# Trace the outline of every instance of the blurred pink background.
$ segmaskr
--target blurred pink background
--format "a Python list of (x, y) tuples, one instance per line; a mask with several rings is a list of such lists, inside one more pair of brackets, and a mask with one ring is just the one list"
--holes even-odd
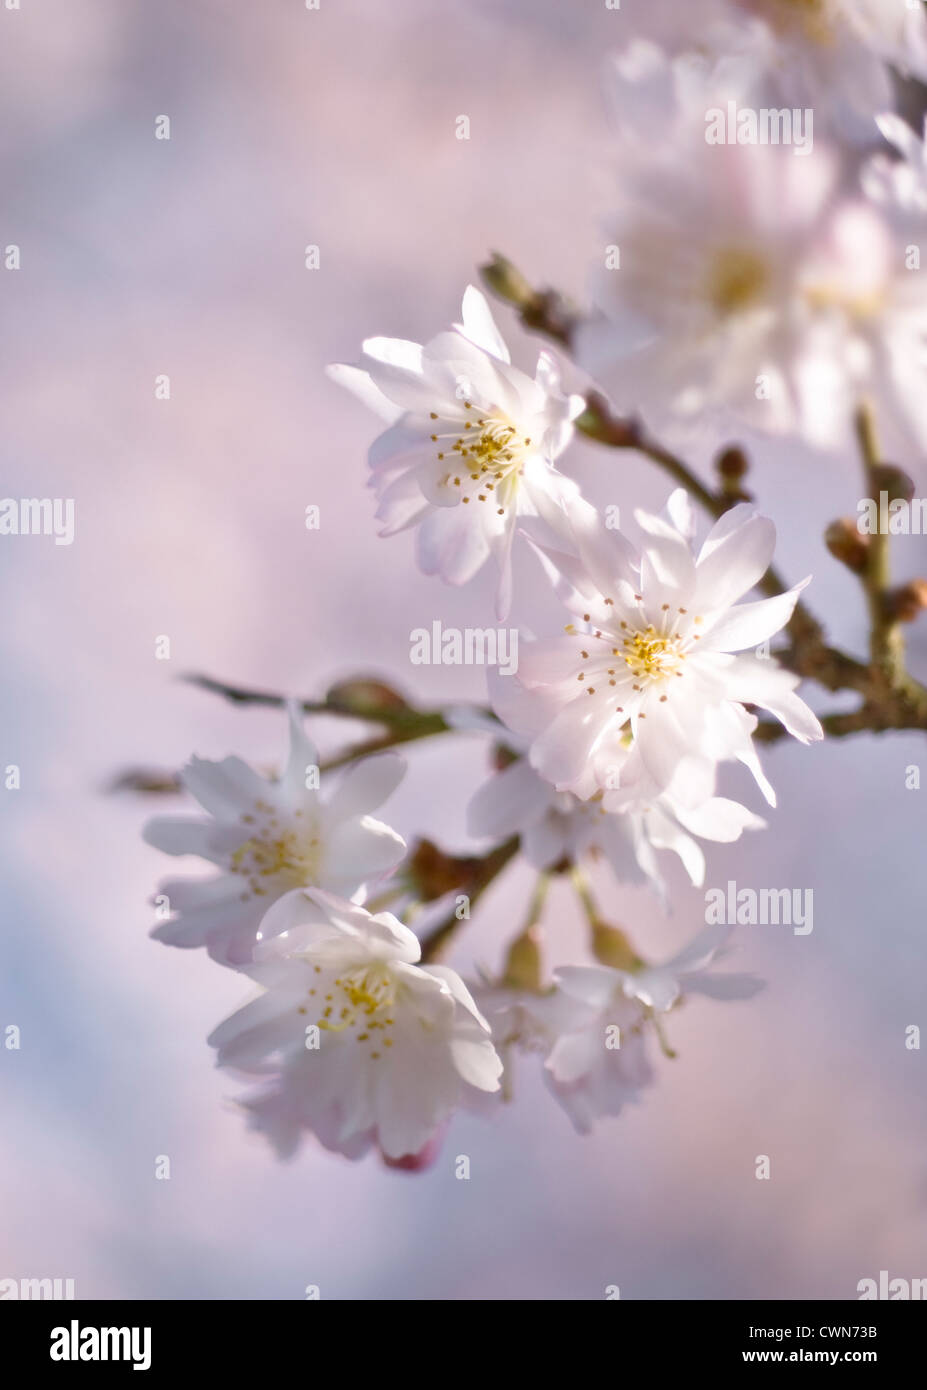
[[(237, 710), (174, 679), (187, 670), (314, 697), (343, 675), (375, 671), (428, 701), (482, 698), (480, 669), (411, 668), (407, 638), (416, 625), (491, 623), (491, 576), (458, 593), (416, 574), (409, 536), (377, 541), (364, 457), (377, 423), (322, 375), (326, 361), (349, 360), (372, 332), (422, 340), (457, 316), (461, 292), (490, 248), (507, 252), (531, 278), (582, 295), (586, 266), (597, 255), (607, 123), (599, 79), (602, 54), (633, 32), (634, 4), (435, 0), (224, 3), (216, 0), (23, 0), (22, 11), (0, 11), (2, 242), (21, 246), (22, 270), (2, 272), (3, 495), (76, 498), (76, 540), (69, 548), (42, 537), (1, 538), (3, 671), (1, 762), (22, 767), (22, 790), (0, 792), (3, 947), (0, 1024), (22, 1028), (21, 1051), (0, 1050), (0, 1277), (74, 1277), (79, 1297), (300, 1299), (311, 1283), (327, 1298), (601, 1298), (616, 1283), (623, 1298), (853, 1298), (862, 1277), (927, 1277), (927, 1137), (923, 1052), (905, 1050), (905, 1027), (925, 1026), (924, 797), (905, 788), (905, 767), (925, 763), (923, 738), (898, 735), (764, 754), (781, 802), (767, 832), (709, 850), (708, 882), (814, 888), (815, 931), (802, 939), (779, 927), (740, 928), (733, 968), (761, 973), (770, 987), (747, 1005), (692, 1001), (669, 1025), (678, 1053), (640, 1106), (581, 1140), (545, 1093), (530, 1058), (519, 1071), (517, 1102), (492, 1120), (459, 1116), (435, 1168), (417, 1177), (333, 1158), (308, 1142), (293, 1164), (279, 1165), (227, 1102), (240, 1088), (215, 1070), (205, 1036), (251, 989), (200, 954), (169, 950), (148, 940), (155, 883), (174, 866), (140, 841), (141, 823), (165, 802), (105, 794), (107, 778), (129, 765), (179, 766), (192, 752), (275, 764), (285, 731), (273, 712)], [(864, 640), (862, 603), (819, 539), (832, 516), (856, 509), (856, 462), (750, 440), (756, 493), (780, 525), (780, 568), (794, 579), (814, 571), (813, 604), (847, 645)], [(465, 850), (464, 805), (486, 770), (480, 746), (463, 738), (421, 746), (386, 816), (398, 829)], [(596, 876), (607, 909), (657, 959), (699, 930), (705, 901), (670, 867), (674, 915), (664, 916), (650, 895)], [(597, 503), (661, 505), (669, 486), (644, 461), (580, 444), (563, 461)], [(532, 881), (519, 867), (488, 896), (453, 962), (497, 964)], [(538, 568), (521, 557), (519, 621), (538, 630), (559, 621)], [(559, 961), (580, 929), (567, 888), (559, 884), (549, 910)], [(899, 574), (924, 571), (923, 538), (897, 544)], [(500, 310), (499, 321), (524, 366), (535, 349)], [(912, 642), (912, 667), (926, 674), (924, 625)], [(770, 1155), (772, 1181), (755, 1181), (756, 1155)], [(154, 399), (157, 374), (171, 375), (171, 401)], [(454, 1157), (470, 1155), (471, 1181), (455, 1180)], [(155, 661), (155, 637), (170, 636), (172, 660)], [(304, 529), (307, 504), (321, 506), (321, 530)], [(154, 139), (155, 117), (170, 116), (171, 140)], [(308, 243), (320, 246), (320, 270), (303, 268)], [(159, 1154), (171, 1157), (171, 1181), (154, 1179)], [(454, 139), (458, 115), (470, 116), (471, 140)], [(342, 731), (323, 723), (316, 731), (329, 747)]]

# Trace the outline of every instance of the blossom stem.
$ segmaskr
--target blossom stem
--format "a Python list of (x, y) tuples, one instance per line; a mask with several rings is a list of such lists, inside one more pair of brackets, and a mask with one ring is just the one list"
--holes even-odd
[(579, 865), (574, 863), (570, 869), (570, 879), (590, 927), (594, 930), (601, 924), (602, 920), (589, 883), (585, 873)]
[(585, 873), (579, 865), (574, 863), (570, 870), (571, 881), (584, 912), (590, 929), (590, 942), (592, 953), (598, 961), (613, 968), (629, 972), (635, 972), (645, 967), (646, 962), (638, 953), (624, 930), (610, 924), (602, 917)]
[[(366, 910), (372, 915), (383, 911), (403, 896), (405, 889), (401, 884), (389, 889), (363, 904)], [(410, 913), (408, 908), (406, 913), (407, 919)]]
[[(900, 623), (890, 614), (886, 601), (890, 580), (890, 536), (878, 527), (870, 537), (861, 574), (870, 614), (870, 654), (872, 665), (883, 674), (890, 685), (896, 687), (905, 682), (904, 639)], [(879, 497), (878, 471), (882, 462), (873, 412), (868, 402), (863, 402), (857, 410), (855, 424), (869, 497)]]
[(659, 1043), (663, 1055), (670, 1059), (676, 1059), (679, 1055), (670, 1045), (666, 1036), (663, 1026), (657, 1013), (651, 1009), (647, 1009), (647, 1015), (653, 1024)]
[(523, 931), (527, 931), (538, 924), (541, 918), (548, 894), (552, 875), (547, 871), (542, 871), (538, 875), (534, 889), (529, 903), (528, 912)]
[(541, 991), (543, 974), (541, 921), (552, 875), (547, 871), (542, 871), (538, 876), (529, 903), (526, 919), (519, 935), (510, 945), (507, 955), (501, 983), (510, 988), (526, 990), (537, 993)]

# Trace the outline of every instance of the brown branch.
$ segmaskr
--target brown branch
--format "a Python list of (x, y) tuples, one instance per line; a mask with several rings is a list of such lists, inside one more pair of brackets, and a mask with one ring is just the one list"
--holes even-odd
[[(473, 907), (485, 891), (518, 852), (520, 841), (516, 835), (481, 858), (469, 859), (470, 870), (468, 879), (459, 885), (469, 900), (469, 908)], [(448, 949), (461, 925), (469, 917), (459, 918), (455, 907), (422, 941), (422, 963), (438, 961)]]
[[(870, 617), (870, 661), (878, 685), (884, 686), (884, 694), (900, 704), (909, 704), (927, 717), (927, 691), (906, 671), (904, 634), (897, 608), (891, 603), (890, 538), (888, 534), (879, 528), (869, 536), (860, 577), (866, 596)], [(908, 478), (882, 461), (871, 408), (865, 403), (858, 410), (855, 423), (869, 496), (877, 499), (889, 480), (914, 489)], [(883, 694), (877, 687), (872, 696)]]

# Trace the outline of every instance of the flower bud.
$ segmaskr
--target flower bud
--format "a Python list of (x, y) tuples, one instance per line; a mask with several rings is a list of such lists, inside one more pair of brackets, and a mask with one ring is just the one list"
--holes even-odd
[(732, 446), (721, 452), (716, 461), (716, 468), (721, 478), (728, 482), (737, 482), (748, 472), (748, 462), (744, 451), (738, 446)]
[(505, 987), (538, 993), (541, 989), (542, 966), (541, 945), (541, 933), (537, 927), (532, 927), (524, 931), (511, 946), (508, 953), (503, 977), (501, 982)]
[(614, 415), (606, 398), (596, 391), (590, 391), (586, 398), (586, 408), (575, 421), (576, 428), (589, 437), (611, 447), (624, 448), (635, 448), (640, 442), (640, 434), (639, 425), (634, 420)]
[(106, 789), (111, 792), (129, 791), (150, 794), (179, 794), (183, 789), (183, 784), (178, 774), (154, 769), (142, 768), (130, 768), (113, 778)]
[(893, 464), (878, 464), (872, 471), (872, 479), (876, 492), (886, 491), (889, 503), (899, 499), (909, 503), (915, 495), (915, 484), (908, 474)]
[(886, 612), (889, 617), (901, 622), (913, 622), (927, 606), (927, 579), (919, 578), (910, 581), (904, 585), (888, 593), (885, 597)]
[(410, 708), (404, 698), (391, 687), (375, 679), (358, 678), (337, 683), (330, 688), (326, 696), (326, 703), (339, 711), (354, 714), (359, 718), (376, 718), (380, 713), (393, 712)]
[(633, 949), (626, 935), (619, 929), (604, 923), (596, 923), (592, 933), (592, 950), (595, 957), (602, 964), (625, 971), (633, 971), (639, 969), (643, 963)]
[(480, 268), (481, 275), (486, 285), (504, 301), (521, 308), (525, 308), (535, 300), (535, 292), (526, 279), (510, 260), (498, 253), (492, 253), (492, 259)]
[(860, 532), (854, 519), (844, 517), (834, 521), (828, 527), (825, 533), (825, 542), (831, 554), (855, 573), (862, 573), (866, 566), (870, 540), (869, 536)]

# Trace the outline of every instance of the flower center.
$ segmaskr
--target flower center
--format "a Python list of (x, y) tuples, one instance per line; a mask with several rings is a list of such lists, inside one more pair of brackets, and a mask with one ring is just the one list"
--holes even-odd
[[(502, 503), (509, 503), (532, 439), (519, 435), (517, 427), (502, 413), (490, 413), (478, 418), (471, 402), (463, 402), (468, 416), (462, 421), (451, 422), (454, 428), (445, 433), (431, 435), (432, 441), (441, 445), (436, 457), (442, 462), (453, 459), (456, 467), (449, 469), (442, 481), (447, 486), (459, 489), (462, 503), (473, 501), (495, 504), (498, 515), (505, 515), (506, 506)], [(438, 419), (438, 415), (432, 412), (431, 419)]]
[[(395, 1021), (393, 1016), (397, 993), (395, 981), (388, 967), (379, 963), (368, 963), (345, 973), (330, 981), (320, 980), (307, 992), (317, 1006), (322, 1001), (323, 1007), (315, 1024), (321, 1031), (342, 1032), (350, 1028), (356, 1029), (355, 1038), (363, 1046), (369, 1045), (369, 1057), (377, 1061), (382, 1055), (380, 1049), (393, 1047), (393, 1039), (390, 1033)], [(316, 976), (322, 975), (322, 967), (314, 966)], [(308, 1014), (310, 1009), (301, 1006), (299, 1013)]]
[(768, 286), (769, 280), (768, 270), (762, 258), (750, 249), (727, 248), (718, 252), (709, 270), (706, 287), (707, 298), (718, 316), (724, 318), (740, 313), (761, 301)]
[(681, 651), (678, 638), (662, 636), (651, 631), (636, 632), (623, 638), (622, 657), (633, 675), (638, 679), (659, 680), (675, 673), (685, 656)]
[[(633, 679), (632, 690), (642, 692), (645, 685), (663, 684), (669, 677), (684, 678), (683, 668), (691, 644), (701, 640), (701, 633), (691, 630), (705, 621), (702, 615), (690, 616), (686, 608), (678, 607), (674, 615), (670, 604), (663, 603), (663, 618), (660, 631), (652, 623), (643, 628), (622, 619), (606, 630), (592, 629), (588, 634), (588, 648), (579, 652), (584, 663), (589, 662), (594, 643), (601, 641), (609, 650), (604, 660), (593, 658), (595, 664), (588, 672), (596, 683), (588, 683), (585, 663), (575, 678), (583, 684), (587, 694), (604, 693), (605, 683), (620, 696), (619, 683), (623, 674), (619, 663), (623, 659)], [(614, 713), (623, 716), (618, 727), (622, 727), (629, 721), (624, 706), (615, 704)], [(571, 623), (564, 628), (568, 634), (577, 635), (575, 625)], [(604, 604), (611, 606), (615, 600), (603, 595)], [(669, 698), (665, 690), (659, 697), (661, 704)], [(583, 614), (583, 622), (591, 622), (591, 614)], [(636, 600), (641, 603), (644, 597), (638, 593)], [(629, 730), (626, 741), (629, 746), (631, 736)], [(678, 630), (681, 619), (684, 627)]]
[(305, 829), (282, 826), (272, 807), (265, 802), (258, 802), (255, 807), (259, 815), (243, 815), (242, 822), (256, 826), (256, 831), (231, 854), (228, 871), (246, 878), (249, 891), (242, 895), (244, 901), (252, 894), (260, 896), (268, 893), (267, 880), (276, 878), (275, 889), (308, 885), (317, 882), (321, 855), (320, 839), (309, 825)]

